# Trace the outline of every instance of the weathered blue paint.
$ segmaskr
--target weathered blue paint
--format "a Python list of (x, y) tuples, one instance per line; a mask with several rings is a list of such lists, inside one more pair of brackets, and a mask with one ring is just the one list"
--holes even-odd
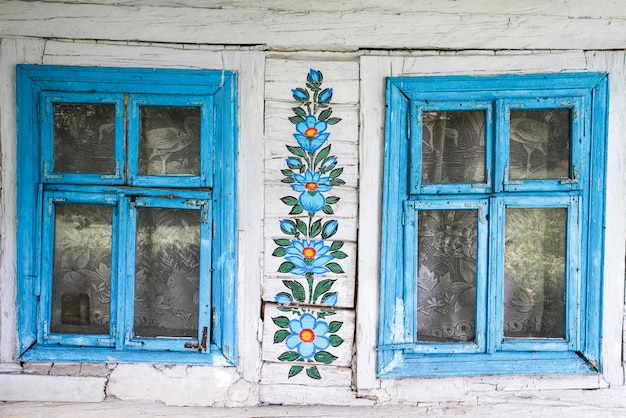
[[(19, 65), (17, 69), (18, 141), (18, 203), (17, 307), (18, 325), (18, 353), (24, 361), (143, 362), (230, 365), (237, 365), (237, 307), (236, 302), (237, 264), (237, 75), (229, 71), (45, 66)], [(201, 261), (199, 331), (196, 339), (166, 338), (138, 339), (132, 334), (133, 286), (134, 208), (136, 204), (155, 207), (195, 209), (201, 219)], [(113, 206), (113, 259), (112, 263), (110, 333), (106, 335), (51, 334), (49, 328), (52, 254), (54, 227), (54, 198), (63, 198), (68, 202), (101, 204)], [(54, 103), (112, 103), (116, 106), (115, 157), (119, 171), (112, 175), (57, 173), (48, 162), (53, 158), (51, 109)], [(138, 107), (139, 103), (148, 105), (193, 106), (201, 108), (200, 172), (199, 176), (141, 176), (137, 175)], [(199, 344), (204, 326), (208, 328), (209, 340), (207, 351), (183, 348), (183, 343)]]
[[(546, 373), (595, 373), (601, 370), (602, 254), (605, 222), (604, 217), (608, 76), (597, 73), (568, 73), (494, 76), (408, 77), (389, 78), (387, 82), (387, 100), (382, 231), (381, 294), (378, 358), (379, 376), (385, 378), (416, 376), (462, 376), (483, 374)], [(507, 339), (503, 338), (504, 212), (506, 207), (541, 208), (563, 208), (567, 210), (566, 304), (565, 339)], [(422, 209), (470, 209), (479, 208), (477, 280), (476, 340), (468, 344), (419, 343), (416, 335), (417, 301), (417, 212)], [(449, 111), (474, 108), (486, 110), (485, 184), (454, 184), (443, 185), (421, 184), (421, 113), (431, 111)], [(569, 178), (510, 182), (508, 176), (508, 113), (511, 108), (522, 109), (566, 108), (573, 115), (570, 126), (571, 145)], [(482, 215), (489, 218), (486, 222), (479, 221)]]

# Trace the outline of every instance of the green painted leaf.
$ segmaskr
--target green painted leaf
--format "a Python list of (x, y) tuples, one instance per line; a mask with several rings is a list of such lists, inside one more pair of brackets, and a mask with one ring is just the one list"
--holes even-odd
[(330, 279), (326, 279), (321, 281), (315, 286), (315, 287), (313, 299), (314, 303), (317, 301), (318, 297), (327, 292), (331, 289), (335, 280)]
[(293, 263), (289, 262), (283, 262), (279, 267), (278, 272), (283, 273), (289, 273), (295, 266)]
[(335, 356), (328, 352), (324, 351), (319, 351), (314, 355), (314, 359), (319, 362), (325, 364), (329, 364), (331, 363), (339, 357)]
[(334, 334), (329, 336), (330, 343), (332, 347), (336, 347), (342, 344), (344, 341), (342, 338), (337, 335)]
[(332, 252), (333, 251), (339, 250), (344, 244), (344, 242), (342, 241), (336, 241), (332, 243), (330, 248), (331, 248)]
[(293, 177), (294, 174), (292, 170), (288, 169), (282, 169), (281, 172), (284, 176), (289, 177)]
[(322, 161), (329, 155), (331, 149), (331, 145), (329, 145), (320, 150), (315, 159), (314, 166), (316, 166)]
[(305, 110), (299, 107), (294, 107), (296, 108), (292, 108), (292, 111), (297, 115), (303, 117), (301, 118), (305, 118), (307, 115)]
[(322, 230), (321, 221), (322, 220), (316, 220), (311, 226), (309, 237), (314, 237), (320, 234)]
[(273, 251), (272, 256), (281, 257), (285, 256), (287, 254), (285, 248), (281, 247), (278, 247)]
[(347, 255), (342, 251), (334, 251), (329, 254), (331, 255), (337, 259), (343, 259), (347, 257)]
[(329, 204), (333, 204), (337, 203), (340, 199), (340, 197), (334, 196), (330, 196), (326, 198), (326, 203)]
[(303, 211), (302, 207), (298, 204), (296, 205), (294, 205), (289, 213), (291, 215), (297, 215), (302, 213)]
[(288, 374), (288, 378), (294, 377), (295, 376), (301, 372), (304, 368), (304, 366), (295, 365), (291, 367)]
[(300, 302), (304, 302), (305, 300), (305, 290), (303, 286), (298, 282), (294, 280), (283, 280), (283, 284), (292, 291), (293, 298)]
[(284, 341), (291, 333), (290, 331), (283, 329), (276, 331), (273, 339), (274, 343), (279, 343)]
[(307, 376), (308, 376), (313, 379), (321, 379), (321, 376), (316, 366), (312, 366), (314, 367), (307, 368), (306, 372)]
[(334, 125), (338, 123), (342, 120), (341, 118), (333, 117), (326, 120), (326, 121), (328, 125)]
[(300, 157), (305, 157), (306, 159), (306, 151), (300, 147), (295, 146), (291, 146), (287, 145), (288, 150), (293, 154)]
[(272, 318), (272, 320), (274, 323), (276, 325), (281, 328), (288, 328), (289, 324), (289, 320), (288, 318), (284, 316), (279, 316), (281, 317), (276, 317)]
[(329, 118), (332, 113), (332, 110), (329, 108), (320, 113), (318, 117), (318, 120), (321, 121), (325, 121)]
[(284, 247), (289, 246), (291, 245), (291, 241), (287, 239), (274, 239), (275, 244)]
[(300, 357), (300, 356), (297, 352), (293, 351), (289, 351), (281, 354), (278, 358), (278, 360), (283, 361), (294, 361)]
[(336, 263), (332, 262), (325, 265), (325, 267), (329, 269), (332, 272), (338, 274), (344, 273), (344, 272), (340, 265)]
[(293, 206), (298, 204), (298, 199), (292, 196), (285, 196), (280, 199), (284, 204), (285, 204), (289, 206)]
[(322, 209), (322, 211), (326, 214), (330, 214), (328, 215), (334, 214), (334, 212), (332, 208), (328, 205), (325, 205)]
[(343, 170), (343, 168), (336, 168), (331, 171), (330, 176), (331, 178), (335, 178), (342, 174)]
[(307, 226), (302, 220), (298, 219), (296, 219), (296, 227), (300, 233), (306, 236), (308, 232), (308, 230)]
[(294, 117), (290, 117), (289, 120), (292, 124), (296, 124), (300, 122), (303, 122), (304, 120), (305, 119), (300, 116), (292, 116)]
[(286, 177), (281, 180), (282, 183), (290, 184), (295, 183), (295, 179), (292, 177)]
[(329, 180), (329, 184), (333, 186), (340, 186), (345, 184), (346, 183), (342, 180), (337, 178), (333, 178)]
[(336, 321), (331, 321), (329, 325), (329, 333), (336, 333), (342, 327), (343, 323), (344, 322)]

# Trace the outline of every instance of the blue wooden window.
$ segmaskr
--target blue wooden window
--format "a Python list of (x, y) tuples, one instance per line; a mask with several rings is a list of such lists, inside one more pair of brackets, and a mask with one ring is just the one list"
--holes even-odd
[(400, 77), (387, 80), (387, 105), (384, 167), (383, 224), (378, 362), (380, 377), (439, 376), (523, 373), (596, 373), (600, 371), (602, 274), (601, 253), (603, 242), (607, 104), (607, 76), (595, 73), (516, 75), (473, 77)]
[(17, 67), (18, 128), (18, 332), (20, 357), (28, 361), (106, 361), (233, 365), (237, 363), (236, 326), (236, 178), (237, 134), (236, 111), (237, 95), (236, 74), (227, 71), (96, 68), (23, 65)]

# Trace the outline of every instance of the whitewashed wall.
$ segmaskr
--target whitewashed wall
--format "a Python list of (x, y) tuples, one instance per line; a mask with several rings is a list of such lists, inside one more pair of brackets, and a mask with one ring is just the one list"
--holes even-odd
[[(322, 1), (311, 4), (280, 0), (191, 1), (125, 1), (91, 0), (87, 1), (6, 1), (0, 3), (0, 146), (2, 170), (0, 208), (0, 399), (99, 401), (109, 397), (131, 400), (154, 400), (177, 405), (241, 406), (262, 403), (366, 405), (429, 402), (471, 402), (479, 394), (572, 388), (594, 388), (623, 384), (624, 265), (626, 220), (626, 140), (626, 64), (624, 52), (611, 50), (626, 48), (626, 3), (617, 1), (555, 1), (495, 2), (487, 0), (453, 1)], [(583, 377), (531, 377), (519, 376), (429, 379), (378, 380), (376, 376), (376, 351), (384, 101), (384, 77), (394, 75), (529, 73), (527, 72), (608, 71), (611, 75), (606, 247), (603, 319), (603, 375)], [(144, 365), (102, 365), (33, 363), (21, 366), (16, 362), (15, 295), (15, 65), (21, 63), (80, 65), (232, 69), (239, 72), (240, 110), (239, 197), (239, 253), (243, 255), (239, 268), (239, 334), (240, 362), (237, 368)], [(294, 127), (288, 120), (294, 105), (290, 90), (303, 84), (310, 67), (323, 71), (325, 86), (334, 88), (333, 112), (344, 120), (333, 127), (330, 141), (344, 171), (345, 186), (335, 188), (341, 197), (333, 216), (341, 225), (337, 237), (345, 242), (344, 274), (336, 275), (339, 297), (336, 307), (343, 324), (340, 358), (330, 366), (319, 366), (324, 379), (314, 380), (302, 374), (288, 379), (289, 364), (276, 360), (280, 348), (271, 341), (274, 329), (270, 320), (277, 310), (274, 298), (286, 276), (276, 273), (281, 259), (271, 256), (286, 206), (279, 201), (290, 190), (280, 179)]]

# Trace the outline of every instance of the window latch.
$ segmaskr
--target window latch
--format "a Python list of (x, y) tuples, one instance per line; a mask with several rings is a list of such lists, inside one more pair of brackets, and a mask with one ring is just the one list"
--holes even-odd
[(208, 350), (207, 349), (207, 343), (208, 335), (207, 337), (208, 331), (208, 327), (204, 326), (203, 331), (202, 338), (200, 344), (196, 344), (186, 343), (184, 346), (185, 348), (196, 349), (199, 351), (203, 350), (204, 351)]

